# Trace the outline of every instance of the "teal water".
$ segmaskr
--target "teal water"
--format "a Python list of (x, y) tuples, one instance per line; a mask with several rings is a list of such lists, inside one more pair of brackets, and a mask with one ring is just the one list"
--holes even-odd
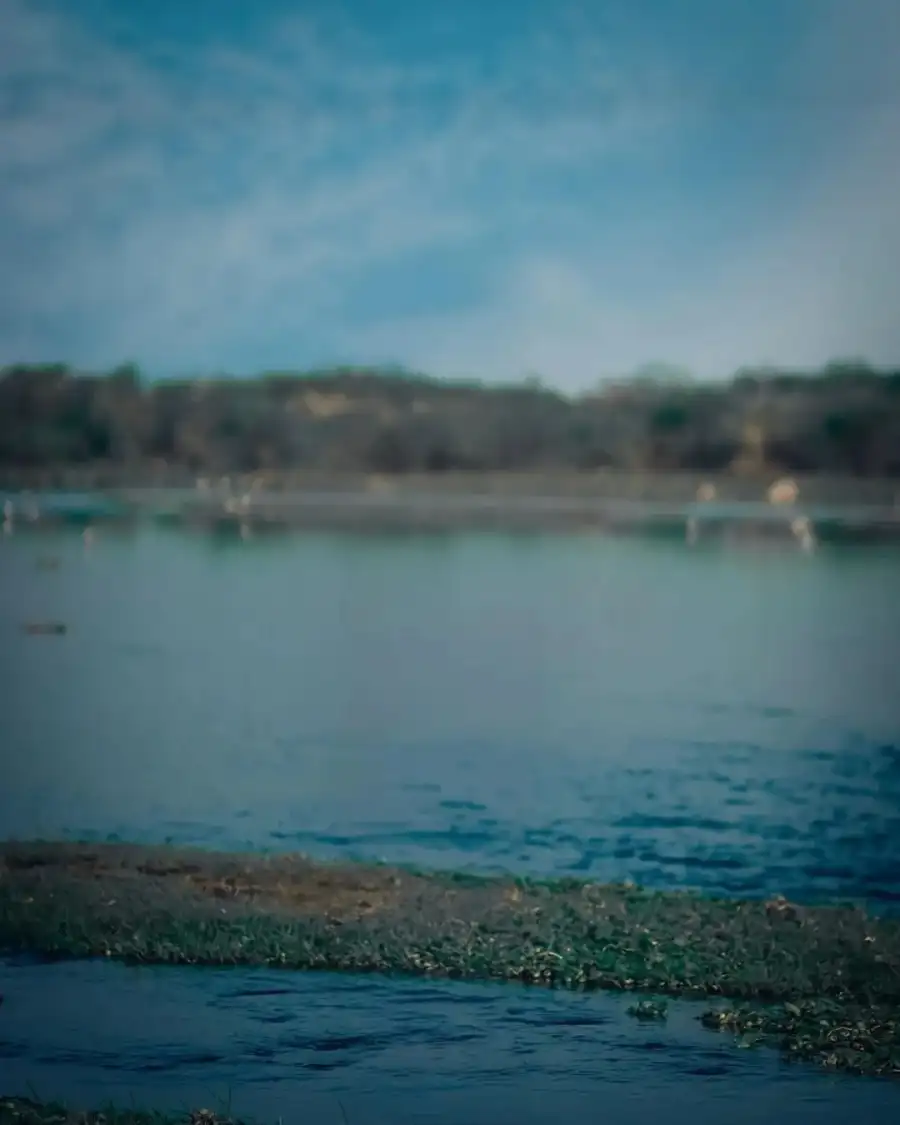
[[(0, 664), (7, 698), (3, 716), (6, 782), (0, 790), (0, 828), (4, 835), (118, 836), (230, 847), (291, 848), (471, 868), (575, 873), (746, 894), (859, 895), (890, 904), (900, 893), (900, 553), (838, 550), (809, 557), (795, 551), (743, 552), (590, 537), (303, 537), (243, 543), (147, 530), (85, 546), (77, 535), (18, 534), (0, 544)], [(27, 637), (22, 620), (66, 621), (66, 637)], [(36, 558), (60, 556), (56, 572), (36, 568)]]
[(0, 1087), (68, 1099), (72, 1105), (103, 1104), (157, 1106), (176, 1112), (206, 1106), (267, 1122), (384, 1125), (545, 1125), (549, 1121), (643, 1125), (758, 1125), (771, 1121), (818, 1125), (844, 1125), (849, 1118), (879, 1125), (897, 1120), (900, 1093), (894, 1081), (830, 1075), (782, 1063), (774, 1051), (737, 1049), (727, 1037), (703, 1029), (691, 1004), (673, 1005), (667, 1023), (647, 1026), (627, 1016), (625, 997), (557, 992), (504, 985), (227, 970), (132, 969), (100, 962), (45, 965), (0, 962), (0, 988), (8, 994), (0, 1016)]
[[(297, 536), (239, 540), (181, 534), (147, 525), (85, 543), (75, 532), (18, 532), (0, 542), (0, 673), (4, 687), (0, 835), (165, 840), (209, 846), (285, 849), (484, 870), (566, 873), (743, 895), (778, 893), (801, 899), (859, 898), (886, 912), (900, 904), (900, 552), (858, 548), (741, 550), (588, 536)], [(289, 999), (258, 1000), (258, 1018), (227, 990), (269, 995), (252, 974), (141, 974), (108, 966), (28, 967), (6, 963), (0, 1016), (0, 1087), (20, 1074), (58, 1094), (149, 1089), (144, 1056), (160, 1056), (172, 1097), (235, 1082), (249, 1093), (245, 1111), (279, 1115), (300, 1096), (322, 1097), (320, 1120), (342, 1120), (328, 1100), (338, 1088), (361, 1096), (351, 1120), (544, 1121), (551, 1102), (575, 1120), (594, 1120), (617, 1089), (619, 1120), (640, 1120), (650, 1089), (697, 1120), (718, 1120), (729, 1097), (743, 1103), (738, 1120), (761, 1120), (775, 1074), (784, 1112), (810, 1122), (848, 1097), (880, 1118), (900, 1105), (897, 1086), (830, 1079), (728, 1046), (687, 1018), (660, 1036), (622, 1020), (611, 997), (553, 998), (533, 992), (307, 978), (283, 982)], [(65, 992), (73, 1014), (103, 1002), (110, 1021), (132, 1019), (139, 978), (165, 999), (167, 1016), (148, 1014), (137, 1040), (102, 1046), (106, 1015), (86, 1037), (76, 1013), (47, 1036), (39, 1014)], [(296, 1004), (320, 1014), (283, 1034), (308, 1044), (299, 1055), (281, 1041), (277, 1014), (298, 989)], [(475, 1037), (446, 1070), (445, 1028), (459, 1015)], [(556, 1031), (549, 1005), (585, 1005), (578, 1031)], [(20, 626), (28, 620), (59, 620), (70, 626), (63, 637), (27, 636)], [(203, 1029), (223, 1004), (221, 1043), (204, 1047)], [(336, 1056), (308, 1045), (316, 1036), (350, 1036)], [(171, 1026), (177, 1026), (187, 1064), (169, 1056)], [(50, 554), (61, 560), (53, 571), (36, 564)], [(700, 1081), (704, 1066), (714, 1066), (715, 1084)], [(328, 1029), (336, 1005), (341, 1031)]]

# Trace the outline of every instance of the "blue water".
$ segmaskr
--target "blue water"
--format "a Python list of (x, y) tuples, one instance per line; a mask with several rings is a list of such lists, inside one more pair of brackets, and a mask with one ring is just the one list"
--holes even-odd
[(554, 992), (513, 986), (230, 970), (135, 969), (95, 962), (49, 966), (0, 965), (0, 990), (9, 992), (0, 1014), (0, 1084), (85, 1105), (111, 1100), (119, 1104), (152, 1105), (174, 1111), (203, 1106), (271, 1121), (394, 1125), (542, 1125), (551, 1120), (651, 1125), (662, 1115), (669, 1125), (748, 1125), (771, 1120), (842, 1125), (852, 1113), (872, 1123), (896, 1120), (900, 1091), (895, 1082), (828, 1075), (785, 1063), (771, 1050), (738, 1050), (729, 1037), (705, 1030), (696, 1019), (698, 1005), (674, 1005), (665, 1024), (643, 1024), (627, 1016), (625, 997)]
[[(431, 866), (583, 875), (746, 895), (780, 892), (800, 899), (858, 898), (885, 912), (900, 904), (900, 554), (872, 549), (743, 551), (583, 536), (299, 536), (240, 542), (140, 527), (86, 544), (75, 533), (18, 531), (0, 542), (0, 671), (5, 690), (0, 835), (138, 839), (382, 858)], [(350, 1121), (537, 1121), (559, 1111), (574, 1120), (647, 1120), (653, 1102), (675, 1120), (751, 1120), (778, 1109), (796, 1120), (830, 1120), (831, 1106), (900, 1107), (897, 1088), (783, 1068), (774, 1055), (739, 1051), (680, 1014), (662, 1032), (631, 1023), (611, 997), (561, 997), (519, 989), (282, 976), (272, 997), (253, 973), (140, 972), (104, 965), (3, 969), (7, 1002), (0, 1007), (0, 1089), (29, 1073), (37, 1088), (95, 1103), (111, 1093), (210, 1101), (224, 1080), (242, 1088), (241, 1110), (274, 1120), (310, 1097), (310, 1120), (343, 1120), (332, 1098), (339, 1091)], [(27, 620), (64, 620), (65, 637), (27, 637), (20, 627)], [(553, 1023), (553, 1012), (587, 1012), (586, 1023)], [(56, 997), (66, 997), (66, 1018), (47, 1018)], [(446, 1041), (447, 1028), (468, 1027), (474, 1038)], [(37, 557), (59, 555), (58, 570), (38, 569)], [(164, 1071), (141, 1069), (150, 1055), (167, 1061)], [(337, 1036), (349, 1041), (337, 1051), (314, 1047)], [(707, 1081), (691, 1071), (721, 1066)]]

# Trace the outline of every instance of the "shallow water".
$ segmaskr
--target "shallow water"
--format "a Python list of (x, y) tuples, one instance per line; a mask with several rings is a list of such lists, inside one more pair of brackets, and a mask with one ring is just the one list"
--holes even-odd
[[(357, 855), (436, 866), (581, 875), (734, 894), (867, 898), (874, 910), (896, 910), (900, 896), (900, 553), (865, 549), (743, 551), (584, 536), (303, 536), (242, 541), (140, 528), (85, 544), (74, 532), (18, 532), (0, 542), (0, 671), (4, 686), (0, 835), (107, 837)], [(342, 1121), (337, 1092), (351, 1120), (536, 1121), (558, 1112), (577, 1120), (650, 1120), (664, 1103), (669, 1120), (759, 1120), (772, 1109), (798, 1120), (828, 1120), (834, 1106), (900, 1107), (897, 1088), (782, 1067), (774, 1053), (742, 1052), (679, 1014), (662, 1030), (625, 1020), (618, 1000), (476, 986), (278, 975), (275, 994), (255, 974), (130, 970), (105, 964), (3, 969), (0, 1088), (27, 1073), (40, 1092), (95, 1102), (111, 1095), (206, 1103), (232, 1082), (237, 1110), (288, 1119), (310, 1098), (309, 1119)], [(20, 627), (27, 620), (64, 620), (64, 637), (27, 637)], [(39, 569), (37, 559), (59, 555), (58, 569)]]
[(770, 1120), (810, 1123), (844, 1122), (852, 1112), (871, 1122), (891, 1120), (900, 1108), (900, 1088), (891, 1081), (825, 1075), (781, 1062), (773, 1051), (736, 1049), (728, 1036), (712, 1033), (696, 1022), (697, 1006), (674, 1004), (665, 1023), (642, 1024), (626, 1015), (627, 999), (608, 995), (560, 993), (522, 987), (257, 971), (128, 968), (100, 962), (39, 966), (0, 962), (0, 988), (8, 997), (0, 1012), (0, 1088), (27, 1095), (29, 1085), (44, 1098), (67, 1098), (74, 1104), (153, 1105), (175, 1111), (205, 1105), (270, 1121), (351, 1122), (355, 1125), (415, 1123), (434, 1125), (543, 1125), (549, 1120), (654, 1123), (663, 1112), (667, 1125), (740, 1125)]

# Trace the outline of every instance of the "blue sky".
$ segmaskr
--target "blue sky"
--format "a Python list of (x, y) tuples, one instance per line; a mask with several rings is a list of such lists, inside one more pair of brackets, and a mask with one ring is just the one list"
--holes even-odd
[(98, 368), (132, 358), (151, 374), (259, 371), (339, 362), (398, 363), (440, 375), (516, 380), (532, 372), (568, 390), (659, 360), (707, 377), (761, 361), (806, 366), (849, 355), (896, 365), (900, 356), (900, 67), (900, 1), (891, 0), (641, 0), (568, 4), (561, 0), (355, 0), (343, 4), (253, 0), (0, 0), (0, 363), (56, 359)]

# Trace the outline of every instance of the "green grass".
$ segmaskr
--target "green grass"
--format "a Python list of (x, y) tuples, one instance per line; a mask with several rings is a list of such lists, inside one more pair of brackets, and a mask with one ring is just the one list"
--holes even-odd
[(238, 1121), (205, 1109), (190, 1111), (179, 1114), (168, 1114), (131, 1108), (121, 1108), (110, 1105), (98, 1110), (75, 1110), (60, 1102), (43, 1101), (36, 1098), (0, 1097), (0, 1125), (242, 1125)]

